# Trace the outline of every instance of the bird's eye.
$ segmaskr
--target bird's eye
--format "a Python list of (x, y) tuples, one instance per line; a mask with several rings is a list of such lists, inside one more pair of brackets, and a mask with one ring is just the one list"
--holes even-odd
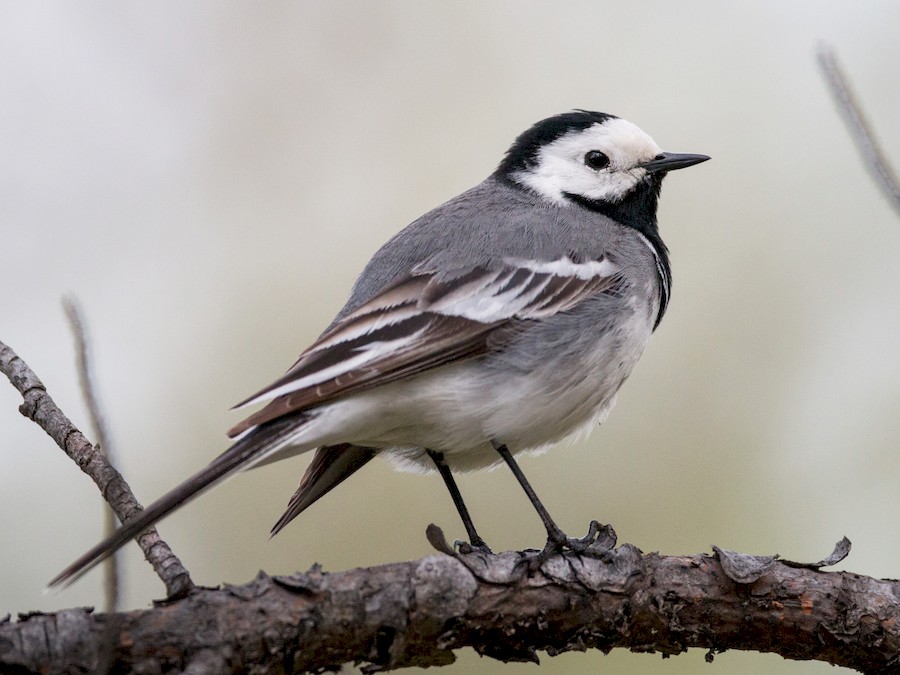
[(610, 160), (608, 156), (602, 152), (597, 150), (591, 150), (584, 155), (584, 163), (589, 167), (596, 170), (602, 169), (608, 167), (610, 163)]

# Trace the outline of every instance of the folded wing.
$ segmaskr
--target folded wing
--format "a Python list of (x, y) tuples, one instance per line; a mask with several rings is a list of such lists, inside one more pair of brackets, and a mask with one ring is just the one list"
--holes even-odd
[(306, 350), (284, 376), (240, 405), (248, 405), (272, 399), (269, 404), (228, 431), (234, 437), (256, 426), (354, 392), (391, 382), (452, 362), (477, 357), (496, 347), (502, 329), (514, 321), (539, 320), (570, 309), (590, 296), (615, 290), (620, 280), (616, 265), (604, 257), (575, 264), (568, 257), (546, 262), (507, 260), (498, 268), (474, 268), (446, 278), (429, 273), (414, 273), (394, 284), (341, 320)]

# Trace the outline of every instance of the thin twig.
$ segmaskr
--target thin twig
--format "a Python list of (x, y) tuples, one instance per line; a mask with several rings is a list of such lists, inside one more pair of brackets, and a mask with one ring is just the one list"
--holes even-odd
[(834, 49), (826, 43), (820, 43), (817, 52), (817, 58), (824, 77), (849, 128), (850, 134), (857, 146), (868, 169), (894, 209), (900, 214), (900, 184), (873, 132), (871, 126), (866, 119), (845, 75), (837, 61)]
[[(64, 297), (62, 303), (75, 340), (77, 367), (80, 385), (90, 418), (93, 435), (97, 439), (99, 448), (104, 454), (111, 465), (115, 465), (115, 453), (96, 392), (86, 328), (78, 303), (74, 297)], [(104, 562), (104, 586), (106, 611), (112, 612), (118, 611), (120, 593), (119, 555), (113, 554)], [(104, 536), (112, 535), (116, 527), (116, 518), (111, 508), (104, 508)]]
[[(134, 496), (129, 486), (115, 468), (111, 466), (105, 456), (95, 448), (58, 407), (47, 392), (42, 382), (23, 360), (8, 346), (0, 341), (0, 370), (23, 396), (24, 401), (19, 409), (21, 413), (39, 425), (76, 464), (95, 482), (104, 498), (112, 507), (120, 521), (125, 522), (141, 511), (142, 507)], [(186, 569), (159, 535), (155, 528), (151, 528), (138, 537), (137, 541), (147, 559), (165, 585), (168, 596), (182, 596), (195, 587)]]

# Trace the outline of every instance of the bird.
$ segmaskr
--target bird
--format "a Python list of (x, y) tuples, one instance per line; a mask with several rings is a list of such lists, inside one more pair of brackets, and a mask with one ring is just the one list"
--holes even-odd
[(50, 582), (50, 587), (66, 586), (165, 516), (236, 472), (311, 451), (314, 455), (285, 511), (272, 529), (272, 535), (378, 455), (402, 470), (440, 473), (467, 532), (466, 551), (492, 552), (476, 529), (453, 474), (508, 464), (546, 528), (548, 552), (578, 544), (558, 527), (516, 463), (515, 455), (542, 452), (603, 422), (668, 307), (672, 282), (668, 251), (659, 234), (657, 210), (662, 182), (667, 173), (709, 160), (707, 155), (665, 152), (637, 125), (611, 114), (576, 109), (538, 121), (517, 137), (487, 179), (420, 217), (387, 241), (367, 263), (335, 319), (282, 376), (236, 407), (266, 404), (229, 431), (234, 443), (217, 458), (149, 506), (71, 564)]

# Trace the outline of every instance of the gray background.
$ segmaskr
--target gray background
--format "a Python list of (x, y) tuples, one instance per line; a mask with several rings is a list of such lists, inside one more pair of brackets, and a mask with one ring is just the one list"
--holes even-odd
[[(536, 120), (576, 106), (616, 113), (642, 126), (665, 150), (708, 153), (714, 161), (668, 178), (659, 216), (676, 275), (671, 309), (606, 425), (584, 442), (521, 463), (556, 518), (570, 533), (581, 533), (593, 516), (615, 525), (622, 541), (670, 554), (710, 551), (710, 546), (817, 561), (845, 533), (855, 545), (843, 568), (880, 577), (900, 575), (897, 531), (900, 403), (900, 225), (863, 169), (814, 64), (814, 47), (820, 37), (835, 44), (889, 153), (900, 163), (900, 5), (896, 2), (479, 2), (198, 3), (160, 4), (6, 2), (0, 13), (0, 336), (28, 361), (76, 423), (86, 427), (60, 295), (76, 293), (89, 321), (102, 398), (121, 454), (120, 468), (147, 503), (225, 448), (224, 430), (240, 418), (227, 408), (280, 374), (331, 319), (365, 261), (383, 241), (419, 214), (484, 178), (517, 134)], [(320, 561), (329, 571), (429, 554), (423, 529), (436, 521), (454, 538), (463, 532), (439, 478), (397, 474), (376, 462), (269, 542), (267, 534), (305, 467), (302, 458), (241, 475), (164, 522), (162, 532), (200, 583), (245, 582), (260, 569), (285, 574)], [(0, 382), (0, 613), (101, 603), (97, 572), (55, 597), (40, 594), (46, 581), (101, 536), (101, 506), (96, 490), (35, 426), (18, 415), (19, 394)], [(787, 663), (772, 655), (725, 653), (707, 668), (701, 650), (669, 660), (617, 651), (544, 658), (543, 671), (565, 673), (833, 673), (828, 665)], [(498, 550), (539, 545), (543, 530), (508, 471), (460, 478), (481, 532)], [(162, 588), (132, 545), (126, 555), (125, 603), (143, 608)], [(458, 665), (440, 672), (532, 673), (534, 665), (501, 665), (463, 652)]]

